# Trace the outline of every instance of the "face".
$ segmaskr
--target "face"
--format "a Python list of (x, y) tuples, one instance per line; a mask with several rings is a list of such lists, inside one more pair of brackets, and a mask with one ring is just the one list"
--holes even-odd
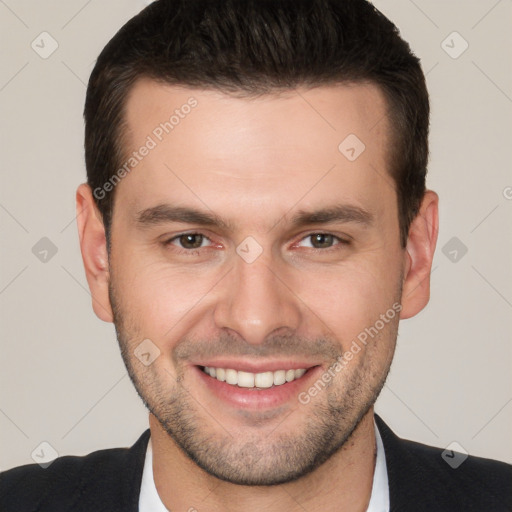
[(127, 99), (127, 159), (138, 150), (137, 163), (116, 186), (108, 285), (110, 304), (124, 360), (139, 395), (174, 442), (197, 464), (215, 477), (238, 484), (265, 485), (292, 481), (315, 469), (339, 450), (373, 404), (385, 380), (394, 351), (407, 257), (400, 245), (396, 191), (387, 170), (389, 134), (385, 100), (374, 85), (324, 87), (250, 99), (230, 97), (217, 92), (165, 86), (146, 80), (138, 82)]

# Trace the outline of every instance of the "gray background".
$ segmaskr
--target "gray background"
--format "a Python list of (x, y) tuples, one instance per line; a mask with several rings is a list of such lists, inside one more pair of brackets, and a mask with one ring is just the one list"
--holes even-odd
[[(78, 245), (74, 198), (76, 186), (85, 180), (82, 111), (87, 81), (98, 53), (118, 29), (147, 3), (140, 0), (0, 0), (0, 34), (3, 52), (0, 76), (1, 184), (0, 188), (1, 256), (0, 293), (1, 328), (0, 399), (0, 469), (32, 462), (31, 454), (45, 440), (60, 454), (84, 454), (100, 448), (131, 445), (148, 425), (147, 414), (124, 369), (112, 326), (94, 317)], [(510, 26), (512, 7), (511, 0), (377, 0), (374, 4), (393, 20), (422, 61), (432, 100), (431, 151), (428, 185), (439, 193), (441, 223), (437, 253), (433, 264), (431, 304), (416, 317), (401, 323), (397, 353), (388, 382), (377, 404), (377, 410), (399, 435), (444, 448), (455, 440), (471, 454), (512, 461), (511, 313), (512, 309), (512, 180), (511, 165), (512, 64)], [(46, 60), (30, 47), (33, 40), (41, 52), (51, 50), (51, 39), (39, 35), (46, 30), (59, 46)], [(47, 246), (49, 238), (58, 252), (40, 253)], [(465, 41), (470, 45), (460, 56)]]

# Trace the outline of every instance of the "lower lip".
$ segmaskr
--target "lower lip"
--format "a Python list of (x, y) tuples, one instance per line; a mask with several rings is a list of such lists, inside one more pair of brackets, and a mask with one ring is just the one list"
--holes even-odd
[(267, 409), (281, 406), (289, 402), (298, 402), (298, 395), (309, 387), (311, 382), (321, 374), (322, 366), (316, 366), (309, 369), (306, 372), (301, 378), (281, 385), (263, 389), (238, 387), (237, 385), (232, 385), (220, 381), (208, 375), (200, 368), (195, 365), (195, 369), (201, 382), (215, 395), (223, 401), (238, 408), (257, 409)]

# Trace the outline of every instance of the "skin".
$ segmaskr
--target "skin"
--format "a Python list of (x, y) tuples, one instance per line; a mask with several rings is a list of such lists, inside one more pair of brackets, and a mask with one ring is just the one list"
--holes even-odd
[[(149, 409), (154, 477), (159, 496), (169, 510), (231, 511), (240, 510), (336, 510), (365, 511), (370, 498), (375, 460), (373, 404), (385, 380), (394, 353), (399, 320), (416, 315), (429, 301), (429, 278), (438, 232), (438, 195), (428, 190), (410, 230), (406, 249), (400, 247), (397, 200), (387, 161), (390, 131), (384, 97), (375, 85), (333, 86), (251, 98), (237, 98), (217, 92), (158, 84), (142, 79), (134, 87), (127, 102), (128, 150), (137, 150), (160, 123), (193, 96), (199, 104), (116, 186), (111, 253), (107, 254), (104, 227), (89, 187), (83, 183), (77, 190), (78, 227), (85, 269), (97, 317), (115, 324), (123, 358), (139, 394)], [(319, 376), (350, 348), (354, 339), (398, 302), (402, 308), (345, 366), (307, 405), (295, 396), (275, 407), (235, 407), (212, 392), (195, 366), (206, 360), (308, 362), (318, 367)], [(217, 214), (232, 226), (206, 226), (185, 222), (165, 222), (141, 226), (136, 217), (142, 210), (166, 203)], [(339, 204), (356, 206), (372, 214), (370, 225), (352, 221), (318, 222), (294, 228), (290, 220), (300, 210), (312, 211)], [(367, 147), (352, 163), (337, 148), (348, 134), (355, 134)], [(161, 354), (147, 367), (133, 353), (143, 339), (150, 339)], [(249, 264), (235, 250), (250, 235), (263, 251)], [(205, 235), (190, 239), (176, 237), (185, 232)], [(305, 379), (300, 391), (307, 391), (315, 381)], [(314, 234), (334, 235), (317, 241)]]

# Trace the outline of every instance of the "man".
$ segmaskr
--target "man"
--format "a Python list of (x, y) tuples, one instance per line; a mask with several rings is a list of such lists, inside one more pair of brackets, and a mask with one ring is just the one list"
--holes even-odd
[(84, 457), (61, 457), (45, 469), (33, 464), (3, 472), (0, 487), (1, 510), (333, 511), (399, 511), (512, 510), (512, 466), (471, 456), (455, 470), (441, 458), (442, 450), (398, 439), (372, 409), (388, 374), (395, 347), (399, 320), (415, 316), (428, 303), (430, 270), (438, 233), (438, 195), (425, 188), (428, 147), (429, 102), (421, 66), (392, 23), (364, 0), (233, 0), (215, 1), (158, 0), (126, 24), (102, 51), (90, 79), (85, 107), (87, 183), (77, 189), (78, 228), (85, 269), (97, 317), (115, 324), (122, 355), (135, 388), (149, 410), (149, 427), (133, 447), (99, 451)]

